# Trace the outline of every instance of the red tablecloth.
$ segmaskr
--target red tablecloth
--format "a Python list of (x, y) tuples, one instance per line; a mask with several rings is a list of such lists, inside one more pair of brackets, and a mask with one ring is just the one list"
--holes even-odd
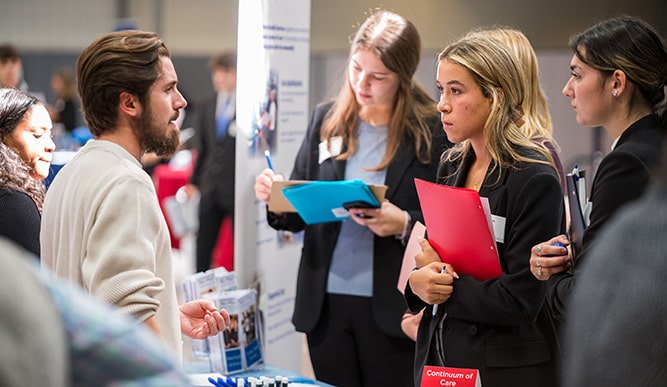
[(231, 217), (225, 217), (221, 226), (216, 246), (214, 249), (211, 266), (213, 268), (223, 266), (229, 271), (234, 271), (234, 254), (233, 227)]
[[(180, 241), (178, 237), (174, 235), (169, 225), (168, 216), (164, 206), (164, 199), (172, 196), (176, 194), (177, 190), (187, 184), (192, 172), (192, 167), (184, 169), (175, 169), (166, 164), (160, 164), (155, 167), (153, 173), (153, 179), (155, 182), (158, 200), (161, 209), (166, 219), (170, 234), (172, 248), (178, 249), (180, 246)], [(212, 253), (213, 254), (211, 268), (223, 266), (229, 271), (233, 271), (234, 267), (233, 230), (231, 218), (225, 218), (219, 232), (218, 241)]]
[(180, 241), (173, 233), (169, 224), (167, 212), (165, 211), (164, 204), (164, 199), (175, 195), (178, 189), (187, 184), (192, 172), (192, 168), (182, 169), (173, 169), (167, 164), (160, 164), (155, 167), (153, 173), (153, 177), (156, 187), (157, 195), (160, 207), (164, 215), (167, 220), (167, 224), (169, 228), (172, 248), (178, 249), (180, 246)]

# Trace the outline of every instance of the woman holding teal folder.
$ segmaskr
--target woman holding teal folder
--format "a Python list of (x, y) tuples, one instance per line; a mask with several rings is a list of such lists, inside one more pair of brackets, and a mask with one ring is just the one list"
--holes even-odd
[[(435, 102), (413, 79), (420, 57), (421, 44), (419, 34), (413, 24), (394, 12), (380, 11), (371, 15), (358, 30), (351, 47), (345, 83), (334, 101), (319, 105), (314, 109), (306, 136), (297, 155), (290, 180), (362, 180), (368, 184), (386, 185), (388, 189), (379, 209), (357, 208), (350, 210), (350, 217), (343, 221), (308, 225), (295, 213), (268, 213), (269, 224), (278, 230), (305, 231), (293, 323), (298, 331), (305, 332), (316, 377), (320, 380), (337, 386), (410, 385), (413, 380), (414, 343), (402, 333), (400, 323), (406, 305), (396, 287), (404, 249), (404, 242), (414, 221), (423, 220), (413, 178), (434, 181), (439, 156), (449, 143), (439, 126)], [(256, 179), (255, 192), (258, 199), (269, 202), (271, 183), (281, 178), (267, 168)]]

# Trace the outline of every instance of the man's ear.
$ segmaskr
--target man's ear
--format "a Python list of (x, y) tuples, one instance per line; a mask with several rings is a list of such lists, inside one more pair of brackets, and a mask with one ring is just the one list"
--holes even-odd
[(137, 97), (137, 96), (128, 92), (121, 92), (119, 99), (119, 107), (120, 111), (127, 115), (132, 117), (136, 117), (140, 114), (141, 106)]

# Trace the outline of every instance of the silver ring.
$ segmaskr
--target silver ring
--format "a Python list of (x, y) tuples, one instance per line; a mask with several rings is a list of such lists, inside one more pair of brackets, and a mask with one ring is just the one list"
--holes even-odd
[(537, 255), (541, 255), (541, 247), (539, 244), (535, 249), (535, 251)]
[(536, 265), (537, 267), (541, 267), (541, 261), (538, 257), (538, 259), (536, 259)]
[(539, 267), (538, 272), (538, 276), (542, 276), (543, 275), (542, 268), (543, 267)]

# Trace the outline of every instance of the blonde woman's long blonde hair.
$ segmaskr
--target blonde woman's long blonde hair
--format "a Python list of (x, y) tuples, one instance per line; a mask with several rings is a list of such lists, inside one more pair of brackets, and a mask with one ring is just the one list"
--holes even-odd
[(539, 142), (550, 141), (556, 150), (558, 148), (553, 138), (553, 126), (550, 112), (547, 101), (546, 95), (541, 85), (539, 75), (539, 66), (536, 54), (530, 42), (524, 33), (519, 30), (508, 27), (498, 27), (490, 29), (482, 29), (471, 32), (490, 36), (499, 40), (507, 45), (518, 59), (526, 75), (524, 87), (526, 93), (522, 106), (524, 113), (525, 124), (521, 127), (529, 137)]
[[(388, 125), (388, 134), (385, 154), (378, 165), (367, 169), (375, 171), (387, 168), (395, 156), (401, 144), (407, 136), (414, 142), (415, 152), (420, 162), (427, 164), (431, 162), (432, 135), (428, 123), (428, 119), (437, 119), (437, 112), (435, 102), (413, 78), (419, 62), (421, 53), (421, 41), (418, 31), (412, 23), (396, 13), (383, 10), (376, 12), (367, 18), (357, 32), (352, 42), (349, 57), (362, 48), (374, 53), (388, 69), (398, 75), (399, 84)], [(329, 140), (335, 136), (341, 136), (347, 150), (336, 158), (344, 160), (356, 152), (358, 146), (356, 129), (359, 118), (360, 109), (349, 80), (349, 72), (346, 71), (346, 80), (322, 125), (321, 140)]]

